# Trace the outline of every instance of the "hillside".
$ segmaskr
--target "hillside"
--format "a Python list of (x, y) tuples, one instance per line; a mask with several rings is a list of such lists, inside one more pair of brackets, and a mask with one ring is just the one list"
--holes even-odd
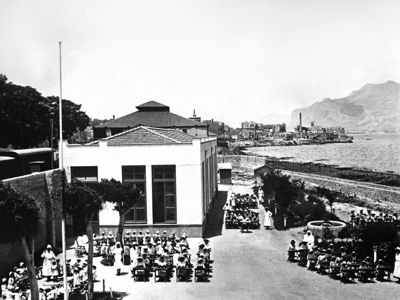
[(348, 130), (396, 131), (400, 131), (400, 84), (393, 81), (388, 81), (381, 84), (366, 84), (360, 89), (352, 92), (347, 97), (336, 99), (327, 98), (308, 107), (297, 109), (292, 112), (290, 122), (291, 128), (298, 124), (299, 120), (299, 113), (302, 112), (303, 122), (303, 126), (309, 126), (311, 121), (314, 121), (316, 125), (325, 126), (339, 126), (344, 127)]

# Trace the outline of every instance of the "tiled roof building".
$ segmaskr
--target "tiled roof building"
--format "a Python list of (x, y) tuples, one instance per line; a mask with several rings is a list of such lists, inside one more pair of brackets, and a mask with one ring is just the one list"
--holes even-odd
[(139, 110), (116, 119), (111, 120), (94, 128), (94, 139), (104, 138), (139, 126), (145, 126), (175, 129), (194, 136), (202, 137), (207, 136), (207, 125), (201, 123), (175, 114), (170, 112), (170, 107), (152, 100), (135, 107)]

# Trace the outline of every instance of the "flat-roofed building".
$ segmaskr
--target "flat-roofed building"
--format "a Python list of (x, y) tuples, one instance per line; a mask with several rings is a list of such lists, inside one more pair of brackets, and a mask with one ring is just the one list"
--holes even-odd
[[(126, 228), (133, 229), (157, 228), (189, 233), (193, 236), (201, 236), (203, 227), (210, 204), (216, 195), (217, 187), (217, 142), (216, 137), (196, 137), (174, 129), (156, 128), (144, 126), (140, 126), (85, 145), (63, 144), (64, 150), (64, 162), (66, 174), (68, 180), (76, 179), (88, 182), (101, 180), (102, 178), (115, 179), (124, 182), (130, 182), (142, 191), (143, 197), (131, 210), (127, 217)], [(107, 204), (99, 215), (99, 230), (117, 230), (119, 217), (117, 212), (112, 209), (112, 205)]]

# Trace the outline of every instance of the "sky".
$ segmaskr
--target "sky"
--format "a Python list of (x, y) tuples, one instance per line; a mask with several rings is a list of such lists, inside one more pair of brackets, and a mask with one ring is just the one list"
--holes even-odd
[(24, 1), (0, 1), (0, 71), (16, 84), (33, 86), (45, 96), (59, 95), (59, 41), (62, 41), (63, 98), (82, 104), (82, 109), (92, 118), (109, 118), (122, 116), (136, 110), (136, 106), (147, 101), (154, 100), (170, 106), (172, 112), (188, 117), (192, 115), (194, 109), (200, 118), (219, 120), (233, 126), (240, 126), (240, 122), (252, 120), (265, 123), (287, 122), (292, 110), (310, 105), (325, 98), (343, 97), (369, 83), (381, 83), (389, 80), (400, 81), (400, 1), (396, 0), (200, 0), (93, 1), (69, 0)]

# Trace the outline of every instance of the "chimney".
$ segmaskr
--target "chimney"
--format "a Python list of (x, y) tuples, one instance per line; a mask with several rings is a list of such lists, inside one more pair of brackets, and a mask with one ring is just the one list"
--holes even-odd
[(112, 119), (114, 120), (115, 119), (115, 115), (113, 115)]
[(301, 134), (302, 132), (302, 114), (300, 111), (299, 116), (299, 130)]

